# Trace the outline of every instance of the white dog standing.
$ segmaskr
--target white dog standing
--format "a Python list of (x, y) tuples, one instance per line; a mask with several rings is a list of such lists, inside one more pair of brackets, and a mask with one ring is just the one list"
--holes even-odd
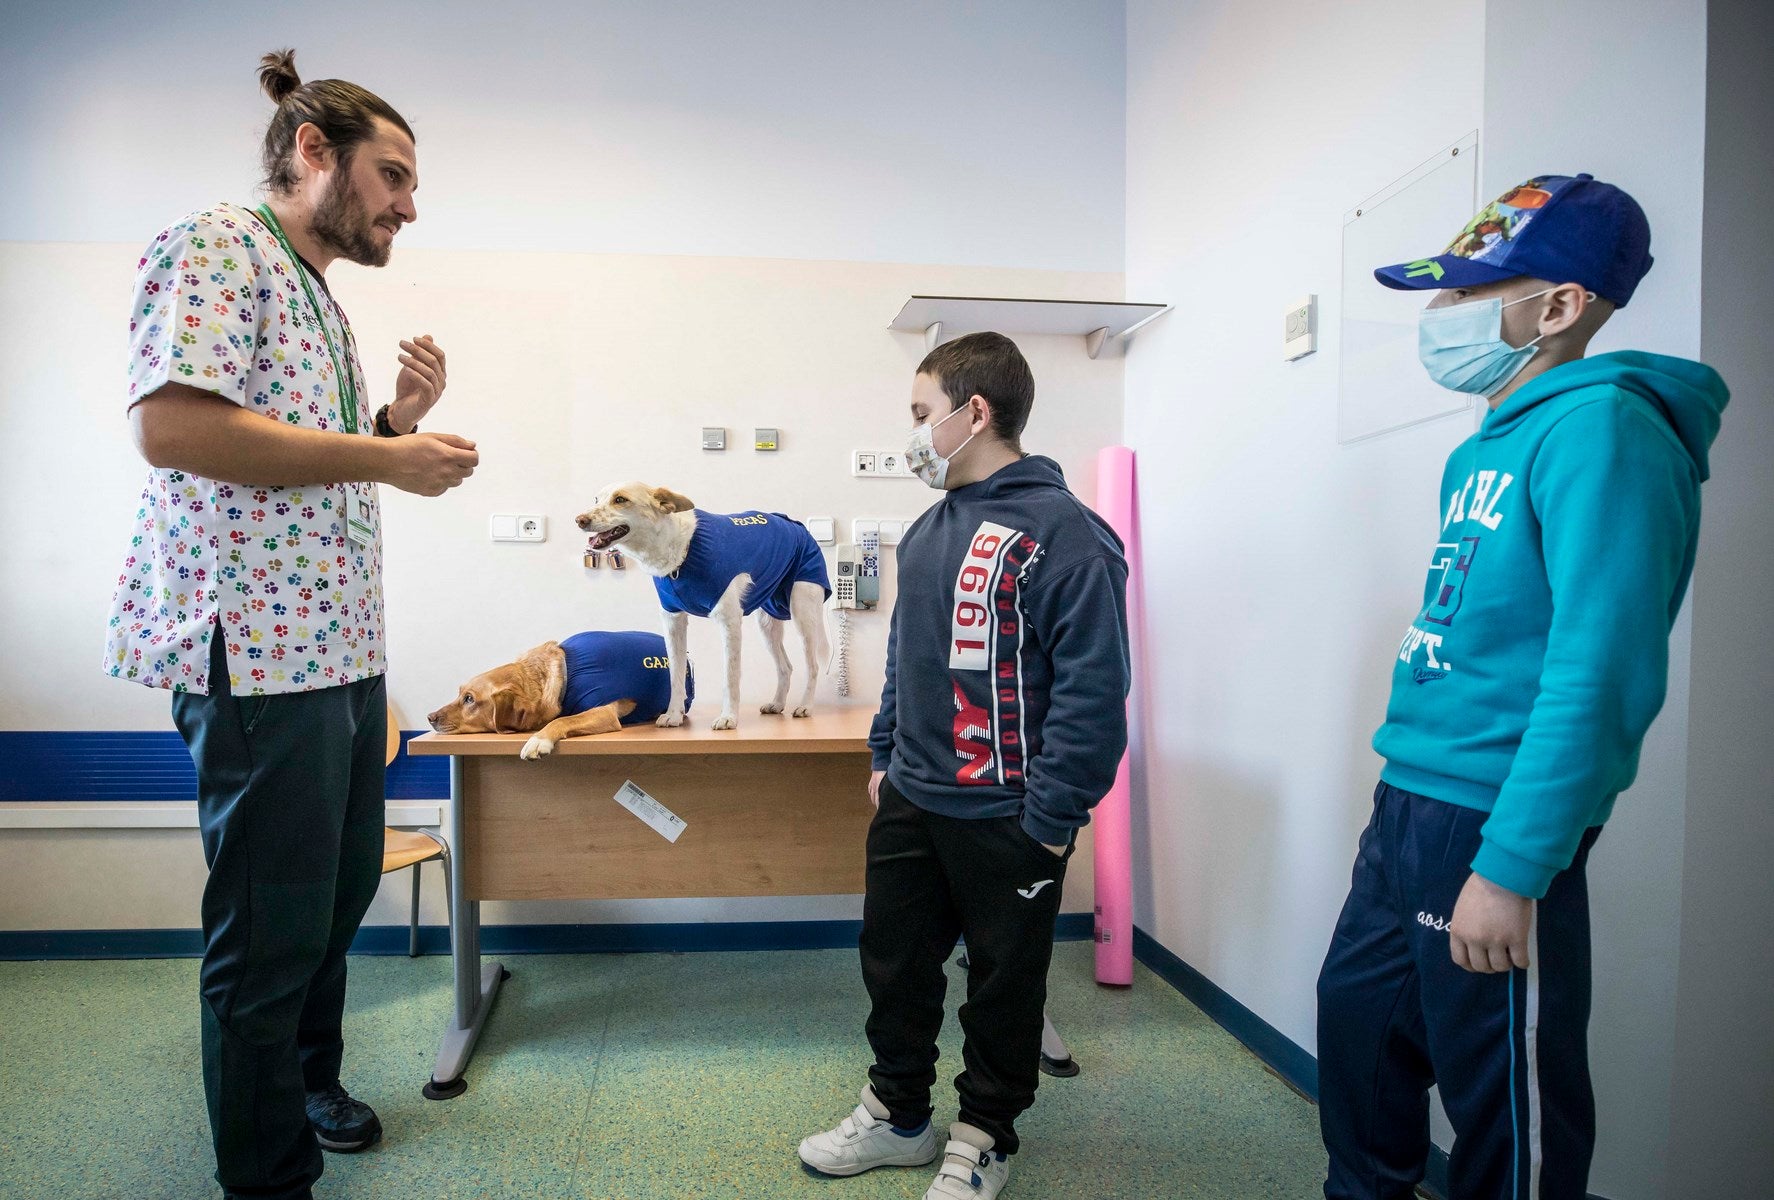
[(712, 616), (721, 632), (726, 668), (722, 708), (712, 728), (723, 730), (736, 728), (735, 706), (740, 684), (742, 618), (755, 611), (779, 673), (774, 700), (760, 709), (767, 715), (785, 711), (792, 670), (784, 644), (784, 624), (792, 620), (801, 638), (806, 668), (806, 684), (794, 717), (809, 716), (819, 673), (830, 652), (822, 610), (831, 590), (823, 553), (805, 526), (781, 514), (757, 512), (714, 514), (695, 509), (690, 500), (668, 489), (633, 483), (608, 488), (575, 522), (591, 536), (589, 548), (600, 552), (620, 544), (620, 551), (652, 575), (665, 615), (664, 627), (671, 667), (671, 703), (656, 723), (673, 728), (684, 722), (687, 615)]

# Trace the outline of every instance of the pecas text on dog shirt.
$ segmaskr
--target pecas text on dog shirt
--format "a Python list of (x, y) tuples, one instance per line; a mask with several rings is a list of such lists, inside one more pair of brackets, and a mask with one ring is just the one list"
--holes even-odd
[(831, 590), (823, 552), (805, 526), (782, 514), (751, 511), (717, 515), (699, 509), (695, 511), (696, 524), (682, 563), (669, 575), (654, 578), (654, 585), (664, 611), (708, 616), (737, 577), (746, 574), (752, 581), (741, 602), (746, 615), (761, 609), (778, 620), (791, 620), (789, 603), (794, 585), (801, 582), (817, 583), (828, 598)]

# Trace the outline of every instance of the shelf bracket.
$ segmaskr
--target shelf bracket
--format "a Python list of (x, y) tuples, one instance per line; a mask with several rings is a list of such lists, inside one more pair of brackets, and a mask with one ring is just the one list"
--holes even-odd
[(1087, 355), (1090, 359), (1095, 360), (1104, 346), (1110, 329), (1104, 325), (1085, 334), (1085, 344)]
[(924, 341), (926, 352), (934, 350), (941, 340), (942, 330), (942, 322), (936, 320), (924, 328)]

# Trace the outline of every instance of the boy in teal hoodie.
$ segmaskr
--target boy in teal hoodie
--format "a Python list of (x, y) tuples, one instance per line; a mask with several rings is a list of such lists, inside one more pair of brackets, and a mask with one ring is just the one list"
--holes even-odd
[(1482, 427), (1450, 455), (1439, 494), (1438, 531), (1421, 609), (1399, 644), (1387, 717), (1373, 744), (1386, 761), (1346, 902), (1319, 980), (1320, 1116), (1330, 1161), (1329, 1200), (1408, 1198), (1424, 1174), (1429, 1147), (1428, 1088), (1437, 1082), (1456, 1135), (1448, 1169), (1452, 1200), (1583, 1197), (1594, 1140), (1594, 1106), (1587, 1065), (1590, 965), (1585, 860), (1617, 797), (1634, 779), (1642, 737), (1665, 699), (1668, 639), (1693, 567), (1708, 454), (1728, 393), (1717, 373), (1696, 362), (1632, 351), (1585, 357), (1589, 341), (1650, 268), (1648, 221), (1621, 189), (1582, 176), (1541, 176), (1510, 190), (1474, 218), (1444, 254), (1375, 272), (1388, 287), (1439, 291), (1420, 319), (1420, 358), (1436, 383), (1489, 400)]

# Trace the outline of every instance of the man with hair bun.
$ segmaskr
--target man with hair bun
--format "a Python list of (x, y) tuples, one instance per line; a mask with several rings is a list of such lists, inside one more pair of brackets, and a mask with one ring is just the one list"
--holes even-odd
[(390, 105), (358, 85), (334, 79), (302, 84), (289, 50), (263, 56), (259, 81), (276, 106), (263, 142), (266, 204), (221, 203), (176, 222), (154, 238), (139, 263), (131, 312), (127, 404), (136, 443), (151, 469), (113, 601), (103, 667), (111, 675), (172, 692), (172, 715), (196, 765), (199, 820), (209, 874), (202, 901), (201, 1015), (204, 1080), (220, 1183), (227, 1198), (306, 1199), (323, 1170), (321, 1150), (361, 1151), (382, 1136), (374, 1111), (349, 1095), (340, 1080), (347, 951), (379, 884), (383, 836), (386, 711), (379, 483), (434, 497), (465, 481), (479, 461), (473, 442), (452, 434), (418, 431), (446, 386), (445, 353), (427, 334), (400, 342), (393, 400), (372, 409), (351, 327), (324, 274), (336, 259), (385, 266), (399, 228), (415, 219), (416, 147), (410, 126)]

